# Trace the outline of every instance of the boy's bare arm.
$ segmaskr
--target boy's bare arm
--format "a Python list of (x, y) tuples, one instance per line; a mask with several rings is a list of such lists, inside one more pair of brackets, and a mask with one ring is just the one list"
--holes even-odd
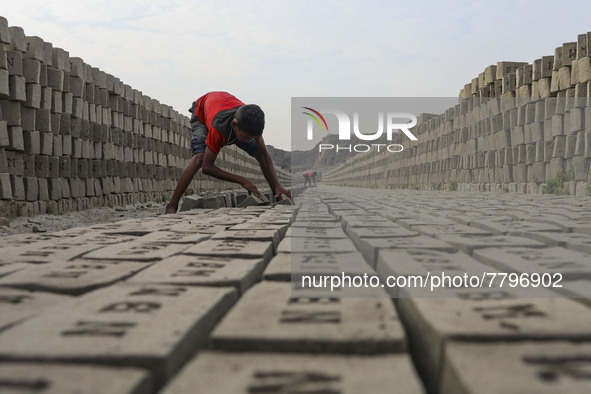
[(278, 180), (271, 157), (268, 153), (262, 136), (256, 139), (257, 146), (257, 150), (255, 155), (255, 159), (259, 162), (259, 164), (264, 176), (268, 183), (276, 199), (281, 199), (281, 194), (288, 196), (291, 200), (291, 192), (281, 186)]
[(212, 176), (218, 179), (239, 184), (246, 189), (249, 193), (253, 193), (256, 197), (262, 199), (261, 194), (253, 183), (247, 179), (241, 176), (230, 173), (221, 169), (214, 164), (217, 157), (217, 154), (212, 151), (209, 147), (207, 147), (204, 156), (202, 168), (203, 174)]

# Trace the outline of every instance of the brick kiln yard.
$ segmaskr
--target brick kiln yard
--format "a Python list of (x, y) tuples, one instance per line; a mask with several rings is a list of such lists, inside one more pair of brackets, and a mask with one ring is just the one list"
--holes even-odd
[[(419, 141), (402, 141), (403, 153), (358, 154), (342, 163), (329, 156), (301, 154), (302, 162), (325, 164), (320, 187), (305, 189), (292, 205), (237, 207), (238, 193), (220, 193), (235, 186), (199, 174), (189, 188), (218, 194), (200, 199), (186, 198), (188, 211), (161, 217), (158, 204), (134, 218), (139, 206), (166, 202), (191, 154), (189, 118), (37, 36), (32, 38), (0, 16), (0, 217), (79, 211), (59, 218), (59, 228), (47, 216), (19, 219), (0, 231), (0, 393), (342, 393), (591, 393), (591, 189), (591, 65), (589, 32), (530, 63), (501, 61), (488, 67), (461, 90), (459, 103), (440, 114), (420, 114), (414, 130)], [(265, 180), (254, 158), (229, 146), (218, 155), (216, 165), (264, 186)], [(348, 289), (335, 283), (348, 277), (378, 280), (378, 287)], [(461, 286), (429, 289), (415, 283), (432, 284), (445, 274), (460, 279)], [(91, 207), (137, 205), (127, 211), (105, 211), (98, 224)], [(301, 288), (306, 275), (335, 288)], [(415, 285), (392, 286), (388, 279), (412, 277)], [(290, 173), (277, 169), (281, 184), (295, 186)], [(67, 217), (82, 221), (82, 227), (69, 227)], [(418, 190), (388, 190), (393, 187)]]
[[(41, 234), (20, 234), (1, 237), (0, 290), (0, 385), (5, 393), (46, 386), (47, 392), (162, 393), (208, 393), (299, 392), (355, 393), (424, 392), (588, 392), (591, 386), (587, 371), (591, 355), (591, 221), (589, 198), (528, 195), (376, 190), (320, 186), (306, 189), (295, 206), (195, 209), (171, 215), (126, 220)], [(324, 275), (377, 275), (383, 279), (392, 275), (436, 275), (443, 271), (450, 275), (510, 272), (562, 274), (564, 286), (536, 293), (526, 287), (455, 289), (430, 297), (413, 289), (392, 289), (400, 298), (391, 299), (381, 287), (369, 296), (318, 289), (320, 296), (292, 298), (291, 278), (309, 272)], [(302, 271), (291, 270), (294, 261), (306, 262)]]

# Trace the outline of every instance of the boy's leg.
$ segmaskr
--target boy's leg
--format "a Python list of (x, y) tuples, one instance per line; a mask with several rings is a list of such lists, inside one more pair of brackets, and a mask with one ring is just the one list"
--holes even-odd
[(208, 132), (206, 126), (197, 119), (193, 119), (191, 123), (193, 133), (193, 137), (191, 141), (191, 148), (193, 155), (190, 161), (182, 173), (174, 193), (165, 210), (165, 214), (173, 214), (177, 212), (179, 200), (185, 192), (197, 171), (201, 168), (206, 147), (206, 140)]
[(192, 158), (185, 169), (183, 171), (176, 188), (170, 201), (166, 207), (165, 214), (175, 214), (178, 208), (178, 204), (180, 199), (188, 187), (193, 178), (202, 165), (204, 153), (196, 153)]

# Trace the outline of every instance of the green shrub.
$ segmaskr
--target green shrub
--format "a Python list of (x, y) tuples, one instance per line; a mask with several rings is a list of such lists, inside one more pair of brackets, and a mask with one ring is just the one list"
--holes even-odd
[[(567, 178), (564, 173), (558, 171), (554, 179), (548, 181), (542, 190), (542, 193), (547, 194), (564, 195), (564, 183)], [(573, 172), (574, 175), (574, 169)]]
[(52, 215), (56, 213), (56, 211), (54, 203), (50, 203), (52, 202), (48, 203), (46, 209), (46, 213)]
[(452, 179), (449, 183), (449, 191), (457, 191), (458, 186), (457, 181), (453, 180)]

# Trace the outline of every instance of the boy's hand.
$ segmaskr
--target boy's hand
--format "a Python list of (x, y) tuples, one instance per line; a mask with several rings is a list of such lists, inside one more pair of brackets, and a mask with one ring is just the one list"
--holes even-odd
[(279, 201), (283, 200), (282, 194), (287, 196), (291, 199), (292, 199), (291, 192), (281, 186), (278, 186), (275, 191), (275, 195), (274, 196), (277, 201)]
[(247, 179), (243, 179), (245, 180), (241, 183), (241, 186), (245, 188), (248, 192), (249, 196), (251, 193), (253, 194), (258, 198), (262, 200), (264, 199), (254, 184)]

